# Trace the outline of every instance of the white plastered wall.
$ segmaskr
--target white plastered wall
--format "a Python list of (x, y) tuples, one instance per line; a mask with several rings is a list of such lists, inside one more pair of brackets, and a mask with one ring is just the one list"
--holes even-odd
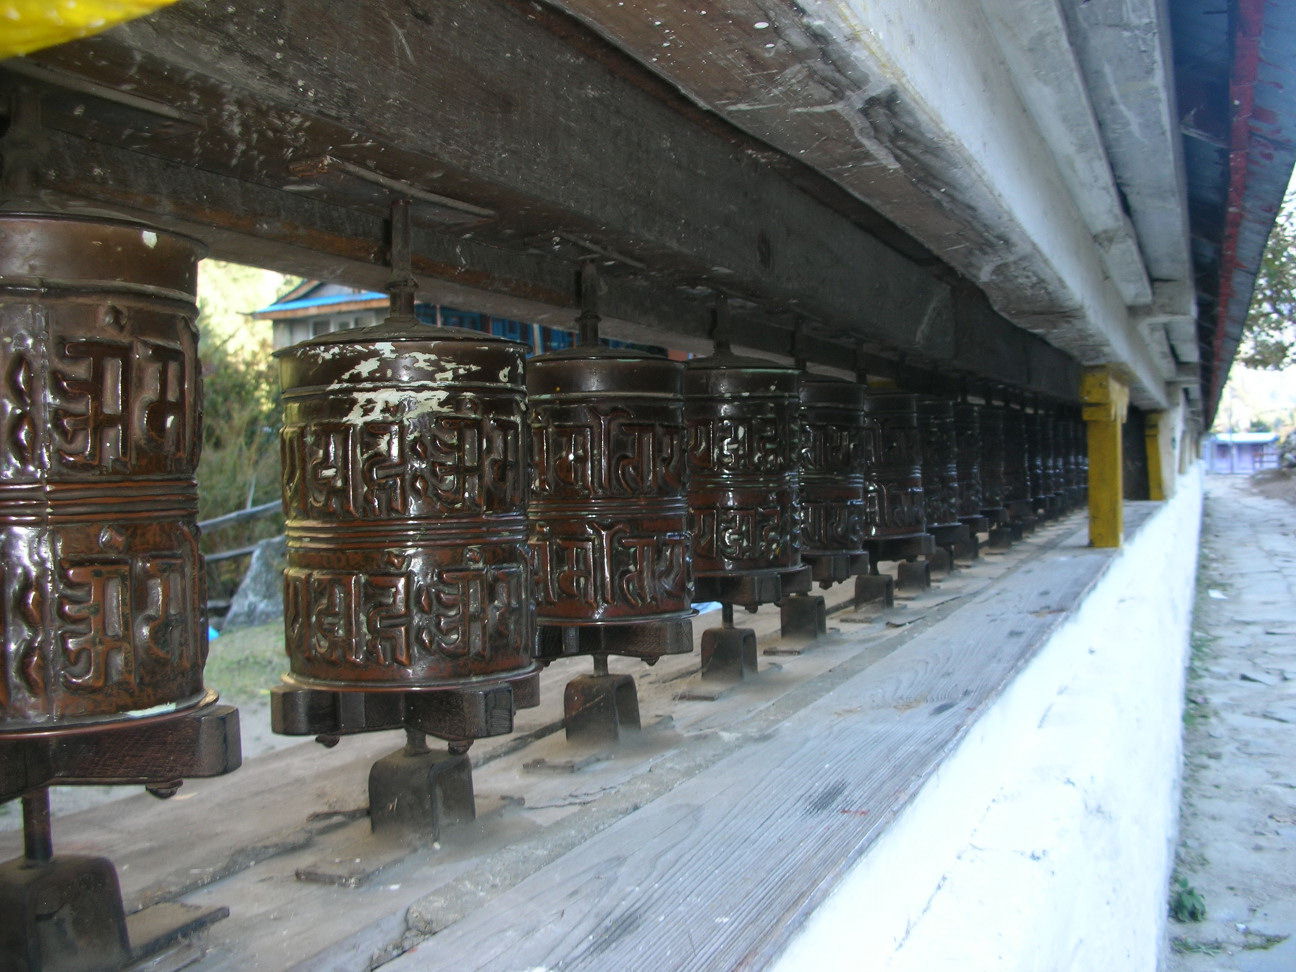
[(1132, 538), (1071, 620), (1061, 628), (981, 720), (885, 836), (813, 914), (776, 964), (780, 970), (848, 968), (905, 972), (1040, 970), (1155, 969), (1166, 926), (1166, 891), (1177, 822), (1184, 667), (1188, 648), (1201, 504), (1201, 479), (1197, 468), (1180, 478), (1173, 498)]

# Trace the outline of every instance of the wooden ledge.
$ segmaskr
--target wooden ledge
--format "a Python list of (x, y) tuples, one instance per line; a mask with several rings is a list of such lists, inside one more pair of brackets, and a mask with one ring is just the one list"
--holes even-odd
[[(402, 741), (387, 733), (348, 740), (331, 752), (307, 743), (254, 759), (227, 779), (190, 784), (166, 804), (137, 795), (54, 821), (57, 845), (64, 852), (107, 852), (119, 866), (127, 899), (141, 905), (173, 899), (230, 906), (231, 916), (211, 929), (201, 969), (290, 968), (478, 969), (761, 966), (773, 959), (840, 878), (877, 840), (1120, 552), (1086, 548), (1082, 515), (1047, 524), (1006, 554), (993, 553), (891, 611), (830, 615), (830, 635), (810, 645), (778, 637), (778, 608), (766, 608), (746, 622), (778, 656), (762, 655), (760, 675), (726, 691), (699, 692), (696, 655), (668, 657), (651, 669), (631, 660), (614, 660), (614, 669), (636, 675), (645, 731), (610, 753), (586, 752), (566, 744), (558, 722), (563, 682), (589, 670), (585, 662), (555, 663), (542, 676), (542, 706), (519, 714), (518, 733), (473, 746), (478, 803), (499, 808), (479, 823), (476, 842), (429, 848), (387, 868), (357, 889), (297, 882), (295, 871), (330, 854), (348, 852), (369, 827), (362, 810), (367, 765)], [(1158, 505), (1144, 502), (1127, 510), (1133, 533)], [(850, 584), (827, 591), (830, 611), (849, 600)], [(20, 836), (0, 833), (0, 856), (17, 852)], [(695, 636), (717, 620), (710, 614), (695, 622)]]

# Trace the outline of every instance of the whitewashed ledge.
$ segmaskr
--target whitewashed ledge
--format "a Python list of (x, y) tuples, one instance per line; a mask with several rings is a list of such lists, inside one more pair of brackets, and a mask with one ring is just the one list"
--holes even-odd
[[(516, 733), (473, 746), (479, 808), (489, 809), (471, 835), (451, 835), (353, 888), (302, 883), (296, 871), (365, 852), (365, 775), (370, 761), (399, 745), (395, 732), (348, 739), (331, 752), (307, 742), (251, 760), (229, 778), (190, 782), (169, 802), (136, 795), (54, 820), (59, 852), (108, 854), (118, 866), (129, 908), (172, 899), (229, 907), (230, 916), (153, 968), (361, 970), (710, 969), (785, 967), (941, 970), (1151, 968), (1160, 931), (1178, 765), (1178, 717), (1200, 499), (1198, 480), (1184, 476), (1174, 501), (1127, 507), (1128, 545), (1120, 552), (1088, 550), (1083, 514), (1046, 525), (1026, 542), (942, 580), (937, 589), (879, 616), (829, 619), (837, 631), (804, 650), (777, 637), (777, 610), (764, 609), (750, 621), (767, 651), (760, 676), (709, 701), (695, 677), (696, 655), (667, 657), (652, 668), (616, 659), (612, 668), (635, 673), (646, 727), (641, 737), (597, 758), (571, 749), (558, 723), (563, 682), (589, 667), (579, 662), (552, 665), (542, 676), (542, 705), (519, 713)], [(20, 852), (20, 836), (0, 832), (0, 857)], [(838, 586), (827, 597), (839, 607), (849, 592)]]
[(1181, 703), (1201, 500), (1199, 475), (1182, 476), (1172, 501), (1127, 505), (1127, 544), (1120, 552), (1088, 549), (1084, 528), (985, 590), (932, 627), (740, 748), (615, 822), (387, 965), (384, 970), (842, 968), (936, 970), (1154, 969), (1164, 933), (1165, 891), (1177, 813)]

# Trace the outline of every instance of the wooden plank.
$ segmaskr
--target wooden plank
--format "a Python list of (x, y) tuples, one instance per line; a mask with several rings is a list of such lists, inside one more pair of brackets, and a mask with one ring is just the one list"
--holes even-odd
[[(443, 931), (392, 969), (627, 968), (707, 969), (762, 966), (776, 956), (804, 919), (887, 827), (973, 724), (1096, 583), (1112, 560), (1110, 552), (1087, 548), (1080, 530), (1060, 549), (983, 593), (957, 615), (957, 634), (941, 626), (931, 629), (801, 711), (766, 739), (753, 743), (636, 811)], [(1144, 508), (1130, 517), (1132, 527), (1147, 515)]]
[[(63, 90), (43, 76), (52, 159), (37, 178), (59, 194), (180, 223), (209, 242), (213, 255), (372, 286), (383, 284), (383, 195), (371, 181), (317, 175), (325, 157), (492, 214), (468, 225), (431, 221), (415, 239), (416, 268), (430, 292), (452, 293), (495, 313), (473, 295), (497, 295), (533, 305), (528, 320), (571, 311), (575, 261), (594, 252), (610, 255), (609, 334), (641, 327), (703, 343), (711, 292), (718, 289), (746, 299), (736, 318), (736, 344), (785, 354), (794, 310), (822, 322), (825, 337), (808, 348), (811, 359), (839, 365), (856, 339), (948, 368), (958, 367), (945, 271), (905, 237), (820, 175), (696, 109), (649, 73), (566, 18), (530, 4), (449, 2), (418, 5), (386, 0), (282, 0), (272, 18), (253, 0), (218, 5), (184, 4), (95, 38), (40, 53), (38, 66), (73, 78)], [(1028, 385), (1068, 357), (1047, 345), (1027, 346), (1044, 367), (991, 376)], [(110, 103), (86, 94), (97, 86), (108, 93), (129, 90), (132, 101)], [(1025, 334), (999, 320), (1005, 335)]]
[[(327, 855), (339, 856), (363, 822), (354, 811), (363, 806), (368, 763), (400, 744), (397, 733), (351, 738), (330, 753), (308, 744), (254, 759), (229, 778), (188, 783), (167, 803), (139, 795), (56, 821), (61, 852), (108, 852), (119, 866), (127, 899), (143, 904), (183, 897), (196, 903), (230, 906), (232, 916), (212, 929), (205, 969), (262, 967), (353, 968), (397, 953), (430, 932), (491, 903), (502, 892), (568, 852), (574, 852), (638, 807), (652, 805), (692, 778), (705, 780), (723, 760), (797, 729), (800, 712), (925, 631), (937, 629), (1013, 570), (1051, 579), (1050, 567), (1037, 553), (1075, 531), (1076, 519), (1043, 526), (1031, 539), (940, 581), (939, 589), (854, 625), (833, 614), (829, 623), (842, 629), (798, 656), (762, 660), (762, 674), (712, 702), (678, 702), (674, 696), (696, 673), (697, 655), (666, 657), (651, 669), (629, 659), (613, 659), (613, 669), (635, 674), (645, 723), (654, 727), (610, 753), (584, 754), (565, 742), (558, 722), (563, 682), (587, 668), (588, 662), (556, 663), (542, 673), (542, 706), (521, 712), (514, 736), (479, 741), (473, 748), (477, 789), (483, 799), (522, 796), (527, 802), (487, 821), (477, 844), (421, 852), (359, 889), (308, 887), (297, 881), (293, 872)], [(744, 622), (756, 629), (763, 647), (777, 642), (778, 610), (767, 608)], [(0, 857), (19, 849), (17, 833), (0, 834)], [(830, 607), (849, 599), (849, 584), (826, 591)], [(695, 638), (718, 619), (711, 613), (695, 623)], [(885, 622), (913, 617), (915, 622), (897, 630)], [(435, 937), (418, 956), (440, 949)]]

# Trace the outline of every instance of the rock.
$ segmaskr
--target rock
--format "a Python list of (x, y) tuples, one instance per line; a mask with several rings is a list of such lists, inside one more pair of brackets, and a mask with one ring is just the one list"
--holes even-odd
[(282, 573), (286, 559), (286, 537), (280, 536), (259, 541), (251, 557), (248, 569), (234, 596), (222, 627), (223, 631), (262, 624), (283, 617)]

